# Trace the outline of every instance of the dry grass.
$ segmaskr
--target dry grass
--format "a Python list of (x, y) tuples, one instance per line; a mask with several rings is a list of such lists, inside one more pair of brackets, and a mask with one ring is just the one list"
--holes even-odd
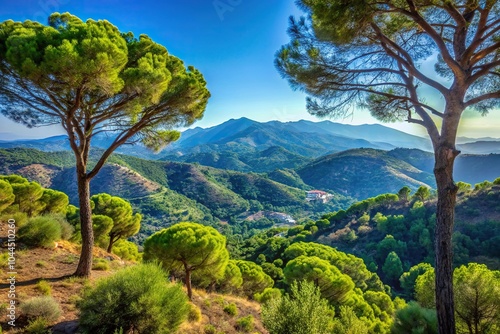
[[(99, 248), (94, 248), (94, 258), (112, 257), (111, 271), (92, 271), (91, 280), (69, 277), (76, 269), (81, 246), (65, 241), (58, 241), (55, 248), (45, 248), (23, 249), (21, 244), (16, 245), (15, 265), (16, 277), (16, 306), (30, 298), (47, 294), (47, 288), (41, 288), (41, 284), (50, 288), (50, 293), (60, 304), (63, 312), (57, 322), (68, 321), (77, 319), (75, 302), (84, 286), (101, 277), (109, 275), (114, 271), (126, 265), (115, 255), (111, 255)], [(4, 284), (0, 284), (0, 305), (6, 305), (9, 301), (7, 292), (8, 286), (4, 283), (9, 276), (8, 272), (4, 266), (0, 272), (0, 281)], [(0, 311), (0, 323), (4, 329), (3, 333), (16, 333), (11, 327), (6, 324), (6, 319), (3, 307)], [(7, 225), (3, 220), (0, 224), (0, 239), (6, 240)], [(25, 324), (26, 320), (21, 317), (15, 324), (18, 326)], [(5, 244), (1, 243), (1, 253), (6, 252)]]
[[(205, 328), (210, 325), (214, 327), (217, 333), (233, 334), (234, 333), (243, 333), (237, 330), (237, 320), (242, 317), (252, 315), (254, 319), (254, 330), (250, 333), (257, 333), (268, 334), (267, 330), (264, 328), (260, 319), (260, 305), (256, 302), (230, 295), (222, 295), (214, 293), (208, 293), (203, 290), (193, 290), (193, 303), (201, 310), (202, 318), (200, 322), (187, 322), (182, 325), (178, 332), (184, 334), (201, 334), (205, 333)], [(238, 312), (238, 316), (232, 316), (224, 312), (224, 307), (232, 303), (236, 305)]]

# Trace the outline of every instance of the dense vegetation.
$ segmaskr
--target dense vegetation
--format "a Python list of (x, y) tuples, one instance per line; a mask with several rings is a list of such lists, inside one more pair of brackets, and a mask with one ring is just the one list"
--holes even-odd
[[(197, 288), (238, 295), (259, 301), (263, 308), (263, 321), (270, 333), (287, 333), (292, 327), (299, 333), (316, 333), (318, 328), (327, 333), (403, 333), (416, 332), (436, 333), (436, 320), (431, 286), (433, 281), (432, 253), (434, 194), (423, 186), (414, 192), (404, 186), (397, 194), (386, 194), (355, 203), (346, 210), (340, 210), (292, 227), (266, 228), (262, 230), (246, 230), (245, 239), (238, 231), (238, 225), (220, 225), (215, 220), (209, 223), (216, 228), (195, 223), (175, 224), (154, 234), (145, 243), (145, 261), (160, 261), (163, 272), (157, 265), (131, 268), (86, 290), (80, 303), (82, 329), (91, 332), (105, 322), (107, 330), (150, 328), (154, 323), (174, 329), (184, 320), (189, 308), (185, 303), (186, 297), (177, 287), (164, 283), (167, 276)], [(457, 230), (454, 235), (456, 254), (456, 274), (458, 327), (465, 333), (495, 333), (500, 326), (498, 314), (481, 311), (484, 316), (474, 318), (475, 307), (485, 310), (499, 310), (498, 282), (500, 261), (496, 243), (499, 235), (498, 210), (500, 179), (471, 186), (460, 182)], [(51, 247), (53, 242), (62, 239), (79, 240), (77, 208), (68, 204), (67, 196), (15, 175), (0, 177), (0, 215), (15, 215), (20, 227), (20, 241), (31, 247)], [(142, 261), (136, 244), (122, 239), (137, 231), (137, 215), (125, 200), (105, 194), (92, 196), (96, 244), (108, 248), (111, 238), (121, 235), (112, 247), (112, 252), (127, 260)], [(149, 298), (151, 291), (133, 280), (144, 279), (144, 270), (149, 273), (148, 279), (155, 280), (155, 298)], [(53, 321), (32, 316), (32, 326), (44, 326)], [(240, 327), (252, 326), (252, 319), (243, 317), (238, 322)], [(469, 301), (476, 292), (482, 298), (479, 306)], [(108, 270), (106, 262), (96, 261), (95, 269)], [(228, 304), (223, 311), (229, 314), (236, 314), (234, 307)], [(134, 286), (135, 290), (123, 289), (123, 285)], [(115, 300), (131, 300), (123, 303)], [(159, 270), (164, 273), (150, 274)]]

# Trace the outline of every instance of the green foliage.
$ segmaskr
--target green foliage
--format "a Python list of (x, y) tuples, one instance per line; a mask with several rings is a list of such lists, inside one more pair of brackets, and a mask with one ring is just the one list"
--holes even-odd
[(413, 297), (416, 280), (418, 276), (423, 274), (427, 271), (432, 269), (431, 265), (427, 263), (419, 263), (418, 265), (412, 266), (408, 272), (403, 273), (399, 279), (401, 288), (404, 290), (405, 295), (409, 298)]
[(360, 217), (358, 219), (358, 223), (362, 225), (365, 225), (369, 223), (370, 219), (370, 215), (366, 213), (365, 213)]
[(366, 301), (374, 310), (375, 316), (379, 318), (384, 322), (389, 323), (392, 321), (392, 318), (395, 311), (395, 307), (394, 303), (391, 298), (388, 294), (384, 292), (372, 291), (367, 291), (362, 295)]
[(48, 324), (47, 320), (42, 317), (38, 317), (32, 320), (29, 320), (28, 325), (25, 327), (23, 332), (27, 334), (50, 334), (53, 332), (47, 328)]
[(320, 290), (311, 282), (305, 281), (301, 283), (296, 282), (292, 283), (290, 294), (285, 295), (280, 298), (271, 299), (262, 306), (262, 319), (265, 326), (271, 334), (288, 334), (292, 333), (299, 334), (326, 334), (332, 332), (332, 318), (334, 314), (333, 310), (328, 304), (327, 300), (322, 298)]
[[(111, 218), (113, 223), (111, 230), (108, 231), (109, 242), (107, 247), (108, 251), (112, 251), (113, 244), (121, 239), (125, 239), (134, 235), (139, 231), (142, 216), (138, 213), (134, 214), (131, 206), (129, 202), (121, 198), (102, 193), (104, 194), (98, 194), (91, 197), (92, 204), (92, 211), (93, 215), (103, 215)], [(102, 219), (93, 222), (95, 230), (96, 228), (100, 233), (99, 237), (102, 240), (104, 232), (106, 232), (109, 227), (109, 221)], [(101, 222), (104, 226), (98, 226)]]
[(470, 191), (472, 187), (471, 184), (460, 181), (456, 183), (459, 192), (466, 192)]
[(202, 315), (201, 311), (199, 307), (192, 303), (189, 303), (189, 312), (187, 318), (189, 322), (197, 322), (201, 321), (202, 317)]
[(40, 317), (47, 321), (49, 323), (55, 322), (59, 318), (61, 314), (61, 308), (59, 304), (53, 297), (49, 296), (42, 296), (29, 299), (25, 301), (20, 304), (20, 310), (29, 320), (33, 320)]
[(327, 261), (344, 273), (347, 273), (358, 288), (365, 290), (369, 287), (371, 289), (381, 291), (383, 290), (382, 285), (379, 278), (368, 270), (363, 260), (351, 254), (347, 254), (328, 246), (314, 243), (309, 243), (299, 242), (291, 245), (286, 249), (283, 255), (285, 259), (293, 259), (302, 255), (311, 256), (316, 256), (321, 259)]
[(94, 214), (93, 213), (92, 218), (94, 237), (94, 243), (102, 248), (106, 248), (109, 244), (109, 233), (113, 227), (113, 220), (110, 216)]
[(108, 260), (100, 258), (98, 258), (93, 260), (92, 268), (93, 270), (102, 271), (106, 271), (110, 269), (109, 262)]
[(420, 186), (422, 187), (419, 187), (413, 196), (414, 196), (414, 198), (422, 202), (423, 202), (430, 197), (431, 193), (429, 188), (424, 186)]
[(236, 327), (238, 330), (242, 330), (244, 332), (248, 332), (253, 330), (254, 326), (254, 319), (252, 315), (249, 315), (238, 319), (236, 322)]
[(423, 333), (434, 334), (438, 334), (437, 325), (437, 315), (435, 310), (422, 308), (417, 302), (410, 302), (407, 306), (401, 309), (396, 312), (395, 320), (391, 328), (391, 334), (419, 334)]
[(139, 262), (142, 258), (142, 254), (140, 253), (139, 252), (138, 247), (135, 243), (125, 240), (119, 239), (113, 246), (112, 253), (118, 255), (121, 259), (129, 261)]
[(52, 291), (50, 284), (45, 280), (42, 280), (38, 281), (35, 287), (42, 295), (50, 296)]
[(11, 184), (1, 179), (0, 180), (0, 213), (8, 207), (14, 202), (15, 198), (15, 196)]
[(241, 287), (241, 291), (250, 298), (252, 298), (254, 294), (263, 292), (267, 288), (273, 287), (274, 282), (270, 276), (265, 273), (260, 266), (253, 262), (241, 260), (237, 260), (235, 264), (239, 267), (243, 279), (243, 283)]
[(45, 205), (41, 199), (43, 195), (44, 190), (39, 183), (33, 182), (27, 183), (11, 183), (15, 197), (15, 200), (13, 204), (17, 210), (26, 213), (29, 217), (33, 217), (37, 215), (44, 209)]
[(370, 333), (369, 328), (366, 324), (357, 317), (354, 311), (350, 307), (346, 306), (340, 306), (340, 317), (335, 318), (333, 326), (333, 333), (338, 334), (366, 334)]
[[(6, 32), (0, 41), (1, 49), (2, 68), (8, 64), (12, 71), (7, 73), (2, 70), (2, 75), (11, 79), (22, 78), (28, 82), (30, 88), (42, 95), (41, 99), (45, 101), (59, 101), (67, 92), (80, 87), (86, 87), (82, 94), (100, 98), (94, 99), (84, 98), (82, 109), (93, 110), (92, 117), (106, 119), (116, 115), (118, 103), (111, 99), (117, 94), (128, 94), (127, 103), (120, 102), (121, 110), (129, 111), (121, 114), (122, 121), (128, 120), (131, 126), (136, 125), (135, 131), (140, 130), (144, 131), (142, 140), (145, 145), (157, 150), (163, 145), (177, 138), (178, 134), (172, 131), (167, 131), (160, 127), (184, 121), (188, 124), (201, 117), (210, 94), (205, 87), (206, 83), (200, 73), (190, 66), (187, 70), (179, 59), (169, 54), (165, 48), (144, 35), (137, 39), (130, 33), (123, 34), (109, 22), (89, 20), (85, 22), (67, 13), (63, 14), (55, 13), (50, 16), (48, 27), (28, 21), (23, 23), (10, 21), (2, 22), (2, 29)], [(175, 120), (166, 118), (172, 112), (166, 108), (179, 101), (184, 101), (183, 107), (176, 105), (177, 109)], [(31, 124), (45, 121), (28, 113), (26, 123)], [(107, 96), (110, 104), (104, 111), (96, 108)], [(25, 91), (19, 88), (2, 93), (25, 95)], [(35, 105), (39, 104), (39, 100), (30, 100)], [(49, 87), (44, 94), (42, 87)], [(156, 115), (155, 121), (149, 119)], [(53, 115), (48, 112), (46, 117)]]
[[(466, 331), (469, 328), (478, 328), (477, 333), (496, 333), (500, 328), (500, 272), (489, 270), (485, 265), (474, 263), (470, 263), (466, 266), (462, 266), (454, 270), (453, 281), (455, 300), (455, 305), (457, 328), (462, 331)], [(425, 307), (435, 307), (435, 302), (433, 296), (435, 289), (434, 281), (435, 277), (434, 270), (429, 270), (417, 278), (415, 288), (417, 301)]]
[(264, 272), (271, 277), (274, 281), (278, 281), (282, 279), (284, 276), (283, 271), (281, 268), (277, 267), (272, 263), (262, 263), (261, 266)]
[(261, 293), (256, 293), (254, 296), (254, 300), (258, 301), (259, 303), (263, 304), (271, 300), (280, 298), (282, 295), (282, 291), (276, 288), (267, 288)]
[(224, 306), (223, 311), (229, 315), (234, 316), (236, 316), (238, 314), (238, 310), (235, 304), (233, 303)]
[(325, 229), (331, 225), (331, 222), (327, 219), (321, 219), (317, 221), (316, 222), (316, 226), (317, 226), (319, 230), (321, 230)]
[(410, 197), (411, 189), (407, 186), (405, 186), (399, 190), (398, 193), (398, 197), (400, 201), (407, 202), (409, 199), (409, 195)]
[(61, 239), (61, 225), (53, 217), (47, 216), (40, 216), (38, 217), (30, 218), (26, 224), (22, 226), (19, 230), (18, 236), (20, 241), (30, 246), (35, 247), (51, 247), (55, 241)]
[(145, 261), (158, 260), (168, 272), (175, 273), (184, 272), (189, 297), (191, 295), (191, 272), (195, 273), (209, 283), (223, 277), (225, 268), (229, 259), (229, 254), (226, 248), (226, 238), (212, 227), (190, 222), (183, 222), (162, 230), (154, 234), (145, 241), (144, 246), (144, 254), (143, 256)]
[(216, 334), (217, 332), (216, 328), (214, 328), (216, 327), (210, 324), (206, 324), (208, 325), (205, 325), (204, 330), (204, 334)]
[(306, 280), (313, 283), (318, 286), (321, 292), (321, 296), (333, 303), (338, 304), (342, 304), (345, 300), (349, 292), (353, 290), (354, 284), (349, 276), (342, 274), (340, 270), (327, 261), (315, 256), (300, 256), (290, 261), (289, 261), (284, 270), (285, 279), (288, 284), (291, 284), (296, 281)]
[(67, 207), (69, 204), (69, 198), (65, 193), (51, 189), (44, 189), (42, 196), (40, 201), (44, 203), (44, 208), (41, 214), (61, 214), (66, 212)]
[(229, 260), (225, 268), (224, 272), (224, 276), (218, 280), (217, 285), (217, 290), (226, 293), (234, 293), (240, 288), (243, 283), (243, 279), (241, 271), (237, 264), (235, 260)]
[(422, 307), (427, 308), (435, 308), (435, 291), (434, 287), (435, 281), (435, 274), (433, 269), (426, 271), (422, 274), (417, 277), (415, 284), (415, 296), (416, 300)]
[(462, 266), (454, 270), (454, 275), (453, 279), (454, 285), (455, 299), (457, 322), (457, 326), (461, 331), (465, 331), (470, 327), (478, 330), (473, 333), (498, 333), (500, 330), (500, 271), (490, 271), (486, 265), (471, 263), (466, 266)]
[(485, 180), (485, 181), (475, 184), (474, 189), (476, 191), (482, 190), (488, 188), (492, 183), (488, 181)]
[(77, 305), (80, 311), (80, 328), (86, 333), (111, 333), (122, 328), (126, 333), (130, 330), (148, 333), (157, 333), (174, 332), (187, 317), (189, 310), (187, 299), (180, 286), (167, 283), (166, 273), (157, 264), (138, 264), (121, 270), (113, 275), (98, 281), (95, 287), (85, 290), (82, 299)]
[[(16, 212), (24, 212), (30, 217), (45, 214), (55, 214), (64, 213), (69, 203), (68, 196), (62, 192), (50, 189), (44, 189), (41, 185), (36, 182), (28, 182), (26, 179), (16, 175), (10, 175), (8, 176), (0, 176), (0, 194), (2, 194), (0, 198), (0, 212), (9, 206), (12, 205), (9, 211)], [(9, 188), (7, 184), (11, 186)]]
[(387, 279), (393, 282), (398, 281), (399, 277), (403, 274), (403, 270), (402, 263), (399, 257), (396, 252), (392, 251), (388, 255), (386, 259), (382, 268), (382, 270), (385, 275)]

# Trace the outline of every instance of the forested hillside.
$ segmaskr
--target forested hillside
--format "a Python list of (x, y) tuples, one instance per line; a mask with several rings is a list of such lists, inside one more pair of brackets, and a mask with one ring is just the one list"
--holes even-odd
[[(261, 326), (261, 334), (278, 326), (307, 325), (296, 318), (283, 318), (280, 303), (295, 303), (287, 306), (296, 309), (295, 317), (310, 315), (305, 304), (321, 313), (325, 332), (352, 329), (362, 333), (404, 333), (413, 324), (405, 315), (411, 314), (422, 327), (434, 328), (436, 323), (432, 293), (434, 250), (433, 245), (436, 200), (429, 188), (422, 186), (415, 191), (403, 186), (396, 194), (384, 194), (355, 203), (346, 209), (329, 213), (316, 220), (309, 219), (298, 225), (256, 229), (248, 222), (233, 220), (228, 224), (222, 223), (210, 213), (237, 208), (220, 204), (212, 210), (158, 183), (145, 179), (130, 168), (160, 172), (156, 164), (139, 159), (116, 156), (113, 163), (105, 167), (101, 187), (117, 191), (131, 186), (138, 197), (131, 201), (133, 206), (143, 210), (141, 215), (121, 198), (104, 194), (92, 196), (95, 244), (129, 261), (162, 260), (172, 276), (194, 287), (256, 300), (262, 305), (262, 315), (234, 296), (221, 296), (221, 314), (214, 315), (213, 297), (204, 297), (204, 292), (194, 292), (195, 304), (213, 319), (225, 319), (231, 326), (204, 326), (205, 332), (209, 328), (226, 328), (230, 333), (241, 328)], [(463, 289), (456, 294), (468, 299), (473, 277), (481, 277), (476, 296), (483, 299), (489, 293), (496, 297), (485, 301), (485, 307), (495, 307), (498, 294), (495, 270), (500, 269), (500, 254), (497, 247), (500, 236), (500, 177), (493, 182), (484, 182), (474, 185), (458, 182), (460, 188), (454, 237), (456, 284)], [(59, 239), (80, 242), (77, 208), (71, 205), (66, 195), (14, 175), (0, 177), (0, 220), (13, 214), (20, 227), (18, 240), (37, 256), (37, 247), (47, 247)], [(227, 195), (219, 186), (242, 189), (241, 201), (260, 189), (273, 187), (273, 181), (250, 174), (216, 170), (187, 164), (167, 163), (169, 170), (180, 175), (167, 174), (167, 185), (181, 175), (189, 175), (180, 187), (186, 192), (208, 189), (203, 195), (223, 200)], [(89, 313), (99, 309), (104, 287), (97, 285), (77, 305), (82, 311), (81, 326), (97, 326), (93, 321), (103, 321), (104, 325), (108, 316), (127, 321), (113, 305), (99, 312), (98, 320), (89, 321)], [(164, 277), (156, 268), (137, 266), (112, 274), (121, 279), (106, 279), (107, 289), (122, 291), (121, 283), (137, 280), (142, 271), (155, 272), (159, 283)], [(70, 168), (29, 164), (18, 170), (44, 174), (47, 182), (53, 182), (52, 173), (69, 178)], [(184, 267), (174, 264), (180, 251), (185, 261), (197, 261), (199, 256), (210, 258), (211, 266), (199, 267), (188, 277)], [(167, 228), (147, 215), (148, 210), (160, 210), (167, 219), (200, 222), (174, 224)], [(109, 257), (96, 258), (94, 270), (107, 271), (111, 269)], [(479, 316), (476, 321), (482, 326), (492, 326), (493, 333), (500, 324), (486, 316)], [(180, 328), (200, 328), (201, 316), (194, 316)], [(139, 241), (157, 231), (144, 242), (144, 253), (139, 253), (137, 245), (127, 240)], [(477, 310), (473, 304), (461, 303), (459, 298), (458, 307), (469, 312)], [(44, 326), (57, 320), (60, 315), (54, 315), (37, 325)], [(179, 324), (186, 319), (187, 310), (177, 314)], [(46, 307), (59, 308), (57, 300), (52, 300)], [(181, 205), (192, 206), (193, 210), (179, 211)], [(67, 241), (60, 241), (64, 248), (74, 249)], [(253, 315), (233, 319), (239, 312)], [(209, 242), (198, 243), (197, 239), (215, 238)], [(176, 300), (187, 298), (178, 290)], [(48, 264), (40, 260), (36, 263), (45, 268)], [(465, 320), (459, 320), (458, 327), (466, 326)], [(142, 236), (135, 235), (141, 224)], [(64, 165), (66, 159), (59, 157), (58, 162)], [(215, 183), (203, 186), (207, 179)], [(261, 198), (271, 203), (276, 199)], [(21, 303), (35, 302), (28, 298)], [(133, 316), (140, 318), (143, 311)], [(494, 288), (487, 291), (488, 283)], [(408, 302), (415, 299), (420, 303)]]

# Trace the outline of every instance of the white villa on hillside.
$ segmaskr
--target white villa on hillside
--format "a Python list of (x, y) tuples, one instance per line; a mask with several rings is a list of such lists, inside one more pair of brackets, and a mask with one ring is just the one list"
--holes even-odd
[(324, 203), (325, 203), (333, 197), (333, 195), (323, 191), (317, 190), (310, 190), (312, 191), (307, 191), (306, 196), (306, 200), (309, 201), (320, 201)]

